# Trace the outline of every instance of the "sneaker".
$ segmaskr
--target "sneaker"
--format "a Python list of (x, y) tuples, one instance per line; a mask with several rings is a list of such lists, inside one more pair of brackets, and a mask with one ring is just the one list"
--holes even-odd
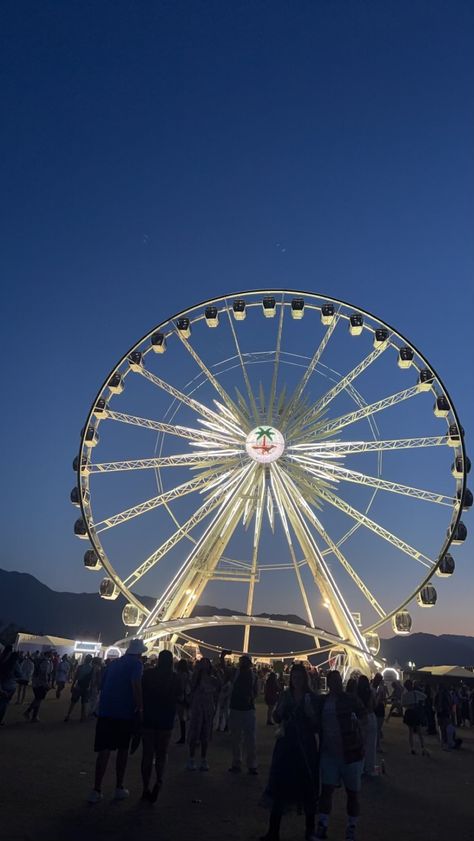
[(94, 788), (90, 793), (87, 799), (87, 802), (91, 804), (95, 804), (99, 802), (103, 799), (103, 793), (96, 790)]
[(193, 771), (197, 770), (197, 767), (195, 759), (189, 758), (187, 762), (187, 770)]
[(229, 773), (238, 774), (242, 773), (241, 772), (241, 768), (242, 767), (233, 765), (228, 769)]
[(207, 760), (203, 758), (200, 763), (199, 770), (205, 772), (209, 771), (209, 764)]
[(345, 841), (355, 841), (356, 837), (356, 827), (353, 825), (351, 825), (346, 827)]
[(327, 839), (328, 837), (328, 829), (327, 825), (323, 824), (324, 823), (319, 822), (316, 829), (316, 833), (314, 836), (315, 839)]
[(130, 791), (125, 788), (121, 788), (117, 787), (115, 791), (114, 797), (113, 799), (117, 801), (120, 801), (128, 798), (129, 796), (129, 792)]

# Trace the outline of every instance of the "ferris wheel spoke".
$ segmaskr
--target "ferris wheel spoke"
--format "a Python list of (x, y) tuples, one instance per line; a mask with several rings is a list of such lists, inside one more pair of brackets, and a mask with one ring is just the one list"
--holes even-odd
[(159, 547), (147, 558), (125, 579), (124, 584), (130, 588), (156, 565), (161, 559), (165, 555), (185, 537), (221, 503), (221, 495), (224, 489), (220, 487), (220, 492), (214, 495), (204, 502), (186, 522), (182, 525)]
[[(180, 616), (189, 615), (192, 596), (199, 597), (200, 592), (204, 589), (240, 518), (243, 505), (242, 496), (252, 480), (255, 469), (255, 465), (249, 465), (241, 470), (233, 480), (231, 489), (226, 488), (224, 496), (211, 522), (205, 530), (147, 618), (140, 631), (146, 631), (147, 627), (159, 620), (170, 618), (178, 607)], [(186, 603), (186, 607), (183, 606), (183, 599)]]
[(95, 528), (96, 533), (100, 533), (117, 525), (121, 524), (180, 497), (184, 496), (197, 490), (204, 490), (209, 488), (222, 479), (224, 468), (222, 470), (213, 472), (210, 477), (207, 472), (205, 475), (200, 475), (170, 490), (160, 494), (103, 520), (96, 523)]
[(229, 412), (234, 423), (246, 423), (246, 419), (221, 384), (208, 368), (195, 349), (183, 334), (182, 332), (176, 329), (176, 333), (187, 350), (224, 402)]
[[(324, 558), (311, 533), (302, 513), (289, 493), (282, 479), (283, 491), (283, 497), (282, 502), (285, 508), (303, 552), (311, 569), (315, 581), (325, 601), (329, 602), (331, 615), (337, 630), (343, 640), (348, 639), (365, 650), (366, 644), (357, 626), (350, 610)], [(274, 463), (274, 471), (281, 480), (283, 471)]]
[(214, 446), (222, 443), (228, 446), (229, 441), (228, 437), (213, 435), (210, 431), (166, 423), (161, 422), (124, 413), (117, 412), (107, 409), (107, 413), (106, 418), (115, 421), (153, 430), (164, 433), (197, 441), (211, 442)]
[(213, 411), (200, 402), (190, 397), (162, 379), (149, 371), (145, 367), (140, 367), (140, 375), (147, 379), (159, 388), (163, 390), (185, 405), (192, 409), (198, 414), (215, 424), (220, 434), (228, 435), (235, 440), (246, 436), (245, 434), (237, 425), (221, 415)]
[(446, 446), (448, 442), (448, 436), (435, 436), (431, 437), (423, 437), (383, 440), (361, 441), (324, 441), (313, 443), (303, 443), (287, 446), (287, 454), (302, 451), (316, 457), (341, 456), (360, 453), (395, 450), (422, 448), (437, 446)]
[[(398, 404), (419, 394), (421, 389), (416, 385), (409, 388), (393, 394), (366, 406), (358, 410), (348, 413), (328, 422), (319, 423), (312, 429), (318, 436), (329, 435), (337, 432), (341, 429), (360, 420), (371, 416), (376, 413)], [(307, 430), (302, 434), (309, 434)]]
[(319, 470), (323, 470), (325, 474), (333, 475), (335, 479), (366, 486), (442, 505), (453, 507), (457, 501), (455, 498), (443, 494), (425, 490), (386, 480), (349, 469), (345, 468), (338, 464), (329, 464), (309, 459), (298, 459), (299, 462), (305, 466), (310, 474), (319, 477)]
[(433, 561), (423, 553), (416, 549), (400, 538), (393, 534), (376, 522), (327, 489), (321, 487), (318, 491), (320, 497), (335, 507), (342, 511), (365, 527), (426, 567), (430, 569), (434, 566)]
[(126, 461), (95, 463), (89, 464), (88, 469), (90, 474), (162, 468), (166, 467), (181, 466), (198, 467), (203, 466), (228, 465), (229, 461), (237, 463), (237, 459), (245, 451), (233, 449), (216, 451), (208, 450), (170, 456)]
[[(300, 569), (300, 565), (297, 559), (287, 519), (283, 502), (284, 491), (281, 480), (277, 472), (270, 467), (272, 489), (275, 496), (288, 546), (293, 567), (310, 627), (315, 627), (314, 617), (312, 613), (308, 596), (305, 588)], [(314, 636), (316, 648), (320, 648), (320, 642), (319, 637)]]
[[(264, 473), (262, 471), (258, 481), (256, 498), (254, 532), (249, 586), (247, 600), (246, 611), (247, 615), (251, 615), (253, 610), (253, 604), (258, 565), (258, 557), (264, 508), (265, 490), (266, 490)], [(247, 653), (249, 649), (250, 633), (250, 625), (245, 625), (244, 630), (243, 651)]]
[(337, 325), (340, 315), (336, 314), (327, 329), (320, 344), (313, 355), (303, 375), (287, 405), (282, 417), (282, 423), (286, 420), (292, 408), (299, 400), (313, 372), (316, 368), (327, 345)]
[(285, 312), (284, 299), (283, 294), (281, 303), (276, 346), (272, 380), (268, 402), (267, 419), (268, 423), (272, 423), (272, 417), (276, 393), (277, 384), (281, 350), (281, 342), (282, 338), (283, 322)]
[(237, 335), (229, 307), (226, 300), (226, 311), (228, 316), (229, 322), (241, 368), (247, 392), (252, 413), (257, 424), (259, 423), (260, 417), (252, 388), (243, 356), (240, 347)]
[(301, 420), (302, 426), (316, 417), (319, 417), (326, 407), (349, 385), (359, 376), (372, 365), (375, 360), (383, 353), (388, 345), (383, 345), (375, 349), (369, 354), (356, 366), (336, 383), (325, 395), (316, 402)]
[(295, 496), (301, 509), (310, 521), (341, 565), (350, 576), (369, 603), (380, 617), (384, 617), (386, 613), (378, 601), (358, 574), (346, 558), (340, 549), (334, 542), (294, 482), (290, 479), (288, 475), (284, 474), (282, 480), (288, 488), (290, 493)]

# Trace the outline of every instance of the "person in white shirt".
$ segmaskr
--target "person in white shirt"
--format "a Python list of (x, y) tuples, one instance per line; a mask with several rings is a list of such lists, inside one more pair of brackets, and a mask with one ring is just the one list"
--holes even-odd
[(404, 710), (404, 716), (403, 721), (408, 727), (408, 731), (409, 743), (411, 754), (416, 755), (416, 751), (414, 747), (414, 734), (418, 736), (423, 757), (429, 755), (425, 748), (422, 730), (424, 715), (423, 705), (426, 700), (426, 695), (422, 692), (414, 688), (413, 682), (409, 679), (404, 682), (405, 691), (402, 696), (401, 703)]

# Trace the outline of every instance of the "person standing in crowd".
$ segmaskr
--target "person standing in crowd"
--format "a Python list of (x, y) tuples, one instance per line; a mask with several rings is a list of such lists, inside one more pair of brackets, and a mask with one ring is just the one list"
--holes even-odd
[(442, 750), (448, 750), (448, 726), (451, 722), (452, 714), (450, 693), (446, 687), (440, 684), (435, 695), (434, 704), (439, 731)]
[(389, 698), (390, 704), (390, 708), (386, 720), (388, 722), (394, 713), (401, 716), (403, 714), (402, 710), (401, 699), (403, 692), (403, 687), (399, 680), (391, 682), (392, 693)]
[(278, 700), (280, 694), (278, 685), (277, 676), (274, 671), (270, 671), (265, 682), (264, 694), (264, 698), (267, 709), (267, 718), (266, 722), (267, 726), (273, 726), (272, 712)]
[[(182, 683), (178, 675), (173, 672), (173, 657), (171, 651), (163, 650), (159, 654), (156, 666), (145, 670), (142, 681), (143, 698), (142, 759), (141, 769), (143, 785), (142, 799), (152, 803), (156, 802), (163, 783), (163, 776), (178, 703), (182, 698)], [(155, 768), (156, 780), (150, 791), (150, 784), (153, 767)]]
[(66, 653), (64, 654), (57, 664), (55, 673), (56, 689), (56, 694), (55, 692), (56, 700), (60, 698), (65, 686), (69, 679), (70, 675), (70, 664)]
[(51, 678), (52, 672), (51, 655), (51, 651), (46, 651), (42, 654), (38, 655), (34, 662), (34, 669), (32, 679), (32, 685), (34, 698), (24, 714), (25, 718), (29, 719), (31, 714), (31, 722), (35, 723), (39, 721), (38, 715), (41, 704), (51, 687)]
[(279, 726), (279, 731), (274, 748), (268, 782), (263, 799), (271, 804), (270, 818), (268, 831), (261, 841), (279, 841), (280, 826), (283, 813), (293, 807), (304, 810), (306, 825), (306, 839), (314, 838), (316, 810), (319, 786), (317, 745), (315, 736), (318, 720), (318, 698), (310, 689), (307, 672), (302, 664), (294, 664), (290, 672), (289, 687), (279, 699), (273, 714), (274, 720)]
[(374, 709), (377, 725), (377, 752), (382, 753), (383, 727), (385, 716), (385, 705), (388, 695), (382, 674), (376, 673), (373, 678), (372, 685), (375, 694), (374, 699)]
[(213, 674), (211, 661), (207, 658), (203, 658), (196, 663), (191, 682), (191, 698), (189, 732), (188, 740), (189, 744), (189, 755), (187, 769), (193, 771), (197, 768), (195, 756), (197, 746), (200, 742), (201, 759), (199, 770), (208, 772), (209, 768), (207, 757), (208, 746), (211, 739), (213, 722), (215, 710), (215, 697), (219, 687), (217, 679)]
[(370, 777), (377, 777), (376, 764), (377, 734), (377, 722), (374, 710), (375, 704), (374, 692), (366, 675), (360, 675), (357, 684), (357, 695), (364, 707), (366, 712), (366, 717), (365, 722), (362, 728), (364, 737), (364, 762), (363, 773)]
[(189, 710), (190, 701), (191, 683), (188, 661), (184, 658), (178, 661), (176, 672), (180, 683), (181, 689), (177, 709), (180, 731), (180, 736), (176, 744), (183, 745), (186, 743), (186, 723)]
[(87, 800), (92, 804), (99, 802), (102, 798), (102, 783), (108, 764), (111, 751), (117, 750), (115, 800), (123, 800), (129, 796), (129, 792), (124, 786), (124, 780), (130, 743), (134, 728), (139, 724), (143, 712), (142, 695), (142, 684), (143, 666), (140, 658), (146, 651), (146, 647), (141, 639), (132, 639), (124, 655), (110, 662), (103, 675), (98, 718), (96, 728), (94, 749), (97, 755), (94, 787)]
[(90, 689), (93, 672), (92, 659), (92, 654), (87, 654), (83, 662), (76, 670), (71, 688), (71, 699), (68, 711), (64, 721), (69, 723), (70, 717), (77, 702), (80, 700), (81, 704), (81, 712), (80, 721), (83, 722), (87, 720), (87, 707), (90, 695)]
[(24, 703), (26, 695), (26, 691), (32, 677), (34, 669), (34, 663), (29, 653), (22, 657), (18, 664), (19, 675), (17, 679), (17, 697), (16, 704), (20, 704)]
[(459, 694), (460, 698), (460, 726), (465, 727), (471, 727), (470, 712), (469, 693), (467, 688), (465, 685), (461, 685)]
[(437, 735), (435, 715), (432, 689), (430, 685), (426, 683), (424, 690), (426, 697), (424, 708), (427, 730), (427, 735)]
[(232, 764), (229, 770), (232, 773), (240, 773), (242, 768), (242, 745), (244, 750), (247, 765), (248, 773), (252, 775), (258, 775), (256, 753), (256, 722), (255, 699), (257, 695), (256, 679), (252, 669), (252, 663), (249, 656), (243, 654), (239, 661), (239, 667), (234, 681), (231, 695), (229, 723), (232, 741)]
[(228, 732), (229, 728), (230, 700), (233, 684), (233, 669), (225, 668), (222, 675), (222, 684), (219, 692), (217, 712), (217, 730), (221, 732)]
[(320, 739), (320, 770), (322, 787), (319, 806), (320, 810), (316, 835), (316, 839), (326, 839), (328, 835), (328, 826), (334, 791), (342, 783), (345, 787), (347, 799), (347, 814), (346, 841), (355, 841), (357, 821), (360, 813), (359, 797), (364, 755), (364, 743), (361, 725), (366, 717), (365, 708), (357, 696), (344, 693), (341, 674), (335, 670), (329, 672), (327, 676), (328, 694), (319, 697)]
[(429, 755), (425, 748), (422, 730), (422, 726), (424, 718), (424, 706), (426, 699), (426, 695), (422, 692), (415, 688), (412, 681), (409, 679), (404, 682), (405, 691), (402, 696), (402, 706), (404, 709), (404, 716), (403, 721), (408, 727), (409, 746), (412, 755), (416, 755), (416, 751), (414, 747), (414, 735), (418, 736), (423, 757)]
[(20, 673), (19, 652), (13, 652), (11, 645), (7, 645), (3, 650), (0, 660), (0, 726), (3, 726), (6, 712), (11, 700), (14, 695)]

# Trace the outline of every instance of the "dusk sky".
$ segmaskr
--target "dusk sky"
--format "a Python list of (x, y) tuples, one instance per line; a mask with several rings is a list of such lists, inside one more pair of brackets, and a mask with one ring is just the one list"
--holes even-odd
[[(470, 0), (349, 0), (253, 0), (54, 2), (4, 2), (0, 14), (2, 131), (0, 135), (1, 199), (0, 258), (4, 373), (2, 546), (0, 567), (32, 573), (55, 590), (96, 591), (100, 579), (82, 568), (83, 545), (72, 534), (76, 512), (69, 501), (80, 431), (94, 395), (110, 369), (139, 337), (174, 313), (204, 299), (253, 288), (302, 289), (339, 298), (369, 310), (407, 336), (431, 362), (447, 386), (465, 429), (468, 453), (473, 432), (474, 120), (474, 7)], [(453, 580), (442, 582), (439, 605), (432, 611), (413, 610), (417, 631), (473, 634), (472, 513), (462, 516), (471, 533), (464, 547), (455, 547), (456, 571)], [(275, 590), (274, 612), (301, 612), (300, 606)], [(180, 387), (180, 370), (169, 373)], [(382, 569), (378, 592), (385, 593)]]

